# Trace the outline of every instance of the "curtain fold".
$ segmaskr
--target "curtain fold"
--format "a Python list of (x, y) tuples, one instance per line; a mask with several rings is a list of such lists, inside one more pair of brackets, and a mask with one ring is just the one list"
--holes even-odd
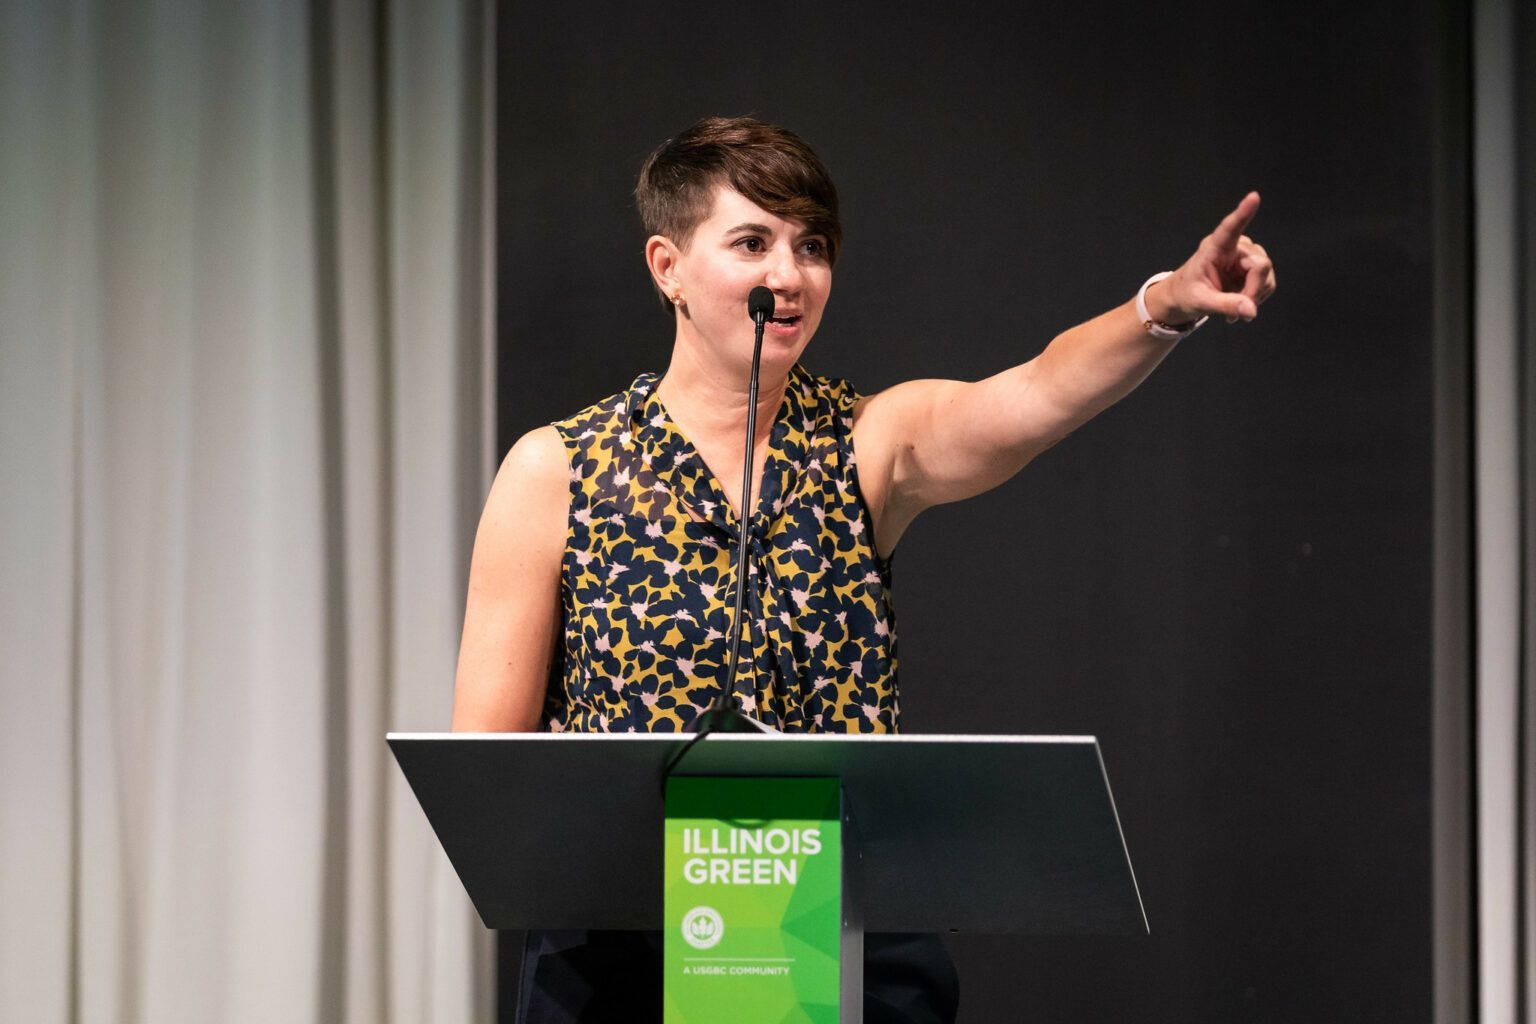
[(462, 1021), (490, 1018), (489, 942), (382, 742), (384, 731), (446, 729), (476, 496), (487, 482), (485, 264), (485, 3), (414, 5), (344, 0), (210, 6), (187, 0), (73, 0), (0, 6), (0, 526), (0, 1008), (23, 1021)]

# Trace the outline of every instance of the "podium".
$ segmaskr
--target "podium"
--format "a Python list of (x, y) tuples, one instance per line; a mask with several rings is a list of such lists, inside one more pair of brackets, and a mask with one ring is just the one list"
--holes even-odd
[(838, 779), (841, 796), (842, 969), (836, 1020), (859, 1021), (862, 1014), (862, 931), (1057, 934), (1144, 934), (1148, 926), (1096, 739), (1077, 736), (889, 736), (715, 733), (705, 737), (659, 734), (391, 734), (388, 743), (486, 927), (499, 929), (661, 929), (666, 922), (663, 878), (671, 852), (663, 845), (668, 779)]

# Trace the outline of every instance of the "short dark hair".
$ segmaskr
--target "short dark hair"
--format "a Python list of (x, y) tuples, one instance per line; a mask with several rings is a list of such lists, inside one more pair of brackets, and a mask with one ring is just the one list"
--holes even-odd
[(713, 186), (723, 184), (770, 213), (804, 223), (808, 229), (825, 237), (828, 262), (836, 262), (841, 236), (836, 189), (825, 166), (806, 142), (785, 128), (749, 117), (711, 117), (700, 121), (660, 145), (644, 161), (633, 195), (647, 234), (661, 235), (686, 248), (695, 229), (711, 212)]

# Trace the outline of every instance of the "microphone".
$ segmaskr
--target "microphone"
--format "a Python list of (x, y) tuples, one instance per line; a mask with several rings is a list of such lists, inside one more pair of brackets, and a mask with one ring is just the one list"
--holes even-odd
[(773, 292), (765, 286), (756, 286), (748, 295), (748, 314), (755, 322), (760, 340), (764, 322), (773, 316), (775, 305), (775, 298)]
[(758, 285), (749, 292), (747, 310), (755, 325), (755, 339), (750, 374), (743, 477), (734, 578), (735, 594), (731, 631), (729, 635), (730, 657), (725, 686), (710, 707), (698, 716), (692, 726), (700, 737), (711, 732), (773, 732), (777, 731), (741, 711), (734, 690), (737, 673), (744, 609), (744, 594), (749, 530), (754, 511), (751, 505), (755, 443), (755, 427), (758, 398), (761, 349), (765, 323), (773, 314), (775, 299), (772, 289)]

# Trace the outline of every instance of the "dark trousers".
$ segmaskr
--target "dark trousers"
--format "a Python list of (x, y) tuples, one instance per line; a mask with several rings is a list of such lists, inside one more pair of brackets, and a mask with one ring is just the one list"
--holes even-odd
[[(530, 932), (525, 945), (517, 1021), (521, 1024), (645, 1024), (662, 1019), (662, 938), (660, 932), (598, 931), (564, 932)], [(936, 934), (865, 934), (865, 1024), (951, 1024), (956, 1018), (959, 994), (958, 976), (946, 949)]]

